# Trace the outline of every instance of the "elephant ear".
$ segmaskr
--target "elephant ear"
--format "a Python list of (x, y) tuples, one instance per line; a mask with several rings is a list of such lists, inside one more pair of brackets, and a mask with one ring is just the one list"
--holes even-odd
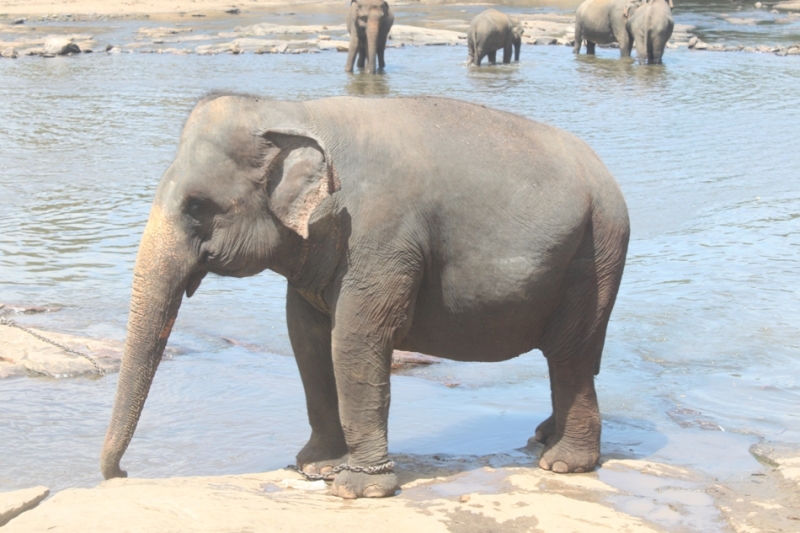
[(308, 237), (308, 226), (312, 213), (326, 198), (339, 189), (339, 183), (335, 175), (329, 154), (320, 140), (311, 134), (298, 130), (277, 128), (267, 130), (261, 134), (265, 146), (263, 163), (270, 210), (283, 224), (304, 238)]

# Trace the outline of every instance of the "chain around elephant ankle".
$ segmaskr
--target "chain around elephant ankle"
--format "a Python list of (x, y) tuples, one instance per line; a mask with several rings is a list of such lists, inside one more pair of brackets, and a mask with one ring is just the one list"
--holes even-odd
[(305, 472), (299, 467), (295, 465), (289, 465), (285, 468), (299, 472), (305, 479), (311, 481), (324, 480), (345, 470), (360, 473), (364, 473), (370, 475), (375, 475), (389, 473), (393, 471), (395, 463), (391, 460), (379, 465), (364, 467), (343, 463), (333, 468), (331, 471), (324, 474), (310, 474)]

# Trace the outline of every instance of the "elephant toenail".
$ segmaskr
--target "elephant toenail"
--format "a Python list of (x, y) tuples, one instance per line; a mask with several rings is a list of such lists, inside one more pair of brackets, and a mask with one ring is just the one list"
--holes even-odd
[(386, 496), (386, 493), (379, 486), (375, 485), (370, 485), (365, 488), (363, 493), (364, 497), (373, 498), (380, 498)]
[(577, 467), (574, 471), (574, 473), (584, 473), (586, 470), (582, 467)]
[(539, 467), (545, 470), (550, 470), (550, 465), (542, 458), (539, 463)]
[(552, 466), (552, 471), (558, 473), (567, 473), (569, 472), (569, 468), (567, 464), (565, 462), (561, 461), (556, 461)]

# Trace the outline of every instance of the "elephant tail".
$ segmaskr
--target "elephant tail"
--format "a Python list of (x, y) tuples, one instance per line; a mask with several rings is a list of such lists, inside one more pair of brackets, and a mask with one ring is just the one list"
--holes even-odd
[(593, 201), (591, 219), (591, 237), (593, 242), (597, 297), (597, 309), (593, 331), (597, 337), (594, 375), (598, 374), (600, 369), (602, 350), (604, 343), (607, 325), (616, 299), (624, 268), (630, 234), (630, 226), (627, 209), (621, 193), (615, 182), (612, 182), (603, 195)]

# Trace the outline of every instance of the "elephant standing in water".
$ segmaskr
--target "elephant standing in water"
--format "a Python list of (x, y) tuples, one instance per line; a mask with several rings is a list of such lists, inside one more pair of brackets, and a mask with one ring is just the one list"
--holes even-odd
[(347, 26), (350, 36), (349, 49), (345, 71), (351, 73), (357, 56), (357, 64), (359, 68), (365, 68), (368, 73), (376, 74), (376, 55), (378, 60), (380, 70), (385, 68), (384, 52), (389, 33), (394, 21), (394, 17), (389, 10), (387, 2), (383, 0), (351, 0), (347, 21)]
[[(102, 452), (101, 469), (106, 478), (126, 476), (119, 463), (131, 440), (183, 298), (193, 296), (207, 273), (244, 278), (269, 268), (287, 278), (287, 326), (306, 396), (311, 435), (296, 461), (305, 472), (331, 475), (332, 466), (346, 464), (333, 478), (332, 493), (345, 498), (391, 496), (399, 486), (389, 461), (387, 435), (392, 350), (416, 351), (461, 361), (504, 361), (539, 347), (548, 361), (553, 414), (536, 429), (536, 439), (545, 444), (539, 467), (562, 473), (591, 471), (599, 460), (601, 420), (594, 386), (609, 320), (623, 272), (629, 235), (626, 204), (613, 177), (587, 145), (566, 132), (511, 114), (455, 100), (435, 98), (372, 99), (341, 97), (303, 102), (280, 102), (252, 96), (216, 95), (200, 100), (186, 121), (175, 159), (160, 180), (137, 256), (127, 334), (114, 407)], [(372, 474), (351, 467), (374, 467)]]
[(674, 27), (674, 22), (672, 14), (672, 0), (648, 0), (629, 18), (627, 26), (630, 35), (636, 48), (638, 63), (662, 64), (662, 59), (665, 48), (672, 34)]
[(516, 19), (494, 9), (488, 9), (473, 17), (468, 30), (468, 64), (480, 66), (482, 59), (488, 55), (490, 63), (495, 65), (497, 50), (503, 49), (503, 63), (510, 63), (512, 56), (512, 47), (514, 48), (514, 60), (519, 62), (521, 40), (524, 30), (520, 22)]
[(586, 54), (595, 54), (595, 44), (601, 44), (619, 43), (621, 57), (629, 57), (631, 50), (631, 41), (627, 25), (629, 18), (641, 4), (641, 0), (586, 0), (577, 8), (574, 35), (574, 53), (579, 54), (584, 40), (586, 41)]

